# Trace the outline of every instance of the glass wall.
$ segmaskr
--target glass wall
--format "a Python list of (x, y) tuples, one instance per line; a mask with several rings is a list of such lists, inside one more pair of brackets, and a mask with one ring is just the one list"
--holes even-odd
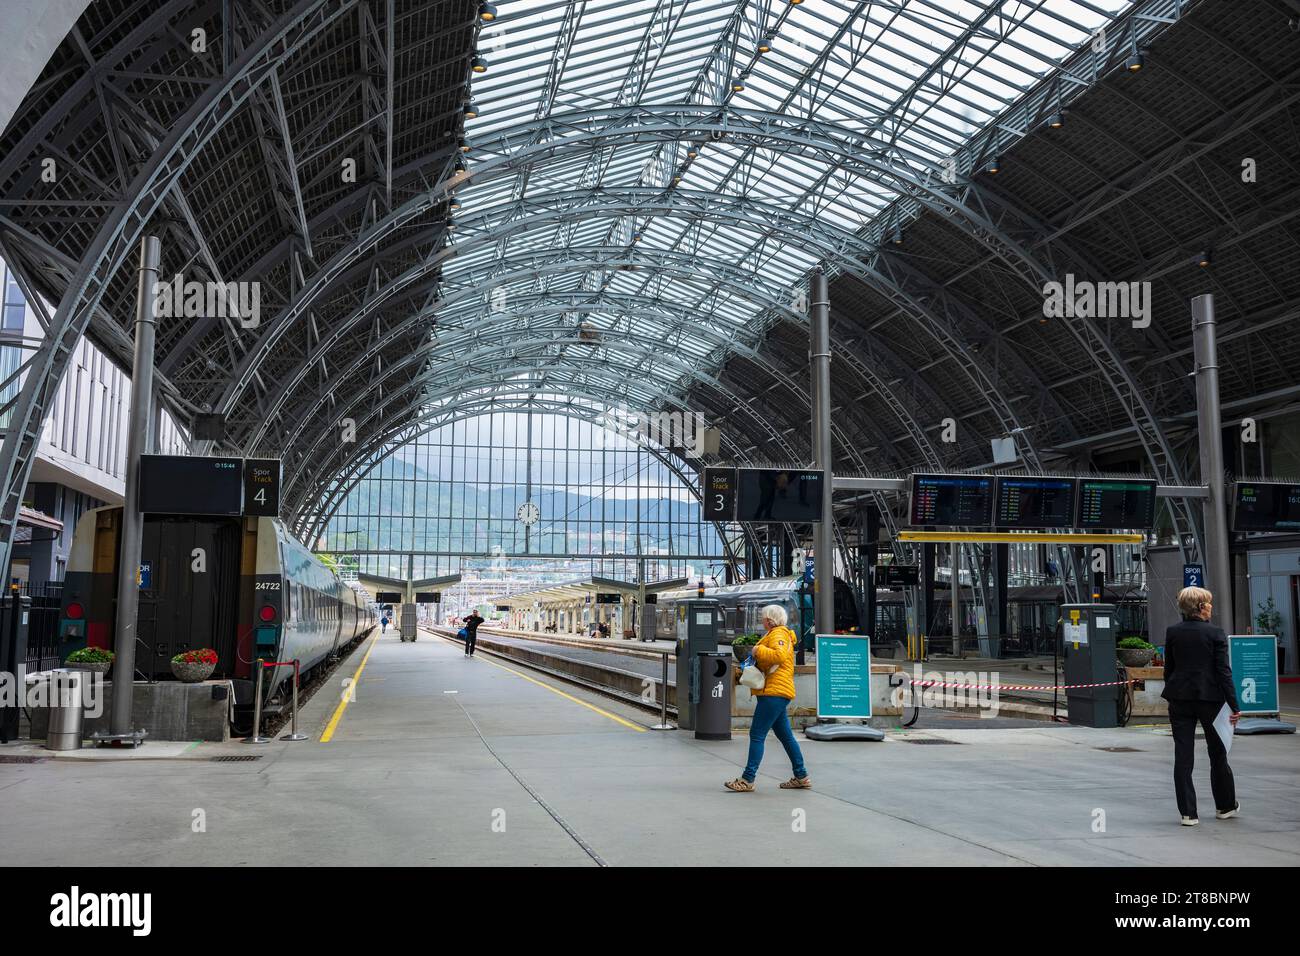
[(390, 577), (406, 577), (406, 554), (415, 552), (414, 578), (430, 577), (485, 563), (504, 569), (503, 561), (521, 576), (554, 580), (569, 574), (599, 574), (633, 581), (639, 556), (650, 556), (647, 580), (685, 575), (688, 562), (702, 573), (724, 553), (715, 526), (700, 520), (699, 503), (689, 488), (666, 463), (633, 438), (584, 419), (543, 412), (499, 412), (449, 424), (411, 441), (384, 459), (347, 497), (318, 546), (341, 557), (355, 555), (359, 571)]

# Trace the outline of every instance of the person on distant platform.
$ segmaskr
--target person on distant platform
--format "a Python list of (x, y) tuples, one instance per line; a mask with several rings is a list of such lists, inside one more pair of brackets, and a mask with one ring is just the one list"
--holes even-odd
[(387, 614), (381, 615), (381, 634), (386, 632), (389, 621)]
[(1183, 827), (1199, 824), (1195, 791), (1192, 779), (1196, 723), (1200, 723), (1203, 729), (1211, 766), (1211, 787), (1218, 819), (1236, 818), (1240, 809), (1226, 747), (1215, 725), (1216, 718), (1226, 704), (1230, 711), (1230, 725), (1235, 728), (1240, 715), (1230, 665), (1226, 634), (1221, 628), (1209, 623), (1213, 608), (1211, 591), (1190, 586), (1178, 593), (1177, 604), (1184, 621), (1167, 628), (1164, 651), (1164, 697), (1168, 702), (1170, 722), (1174, 740), (1174, 777), (1176, 797)]
[(742, 776), (723, 784), (727, 789), (738, 792), (752, 792), (764, 751), (768, 731), (774, 731), (792, 764), (793, 776), (779, 785), (783, 789), (810, 789), (811, 783), (800, 748), (794, 735), (787, 714), (788, 705), (795, 695), (794, 682), (795, 655), (797, 640), (794, 634), (786, 625), (788, 614), (782, 606), (773, 604), (762, 608), (761, 617), (766, 634), (753, 648), (754, 663), (765, 675), (764, 687), (754, 692), (756, 705), (751, 724), (748, 760)]
[(472, 657), (476, 648), (477, 628), (483, 623), (485, 619), (478, 615), (477, 611), (472, 611), (464, 620), (464, 629), (466, 633), (466, 657)]

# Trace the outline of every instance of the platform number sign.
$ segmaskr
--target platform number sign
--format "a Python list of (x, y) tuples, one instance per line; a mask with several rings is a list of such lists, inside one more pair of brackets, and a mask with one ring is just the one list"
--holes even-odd
[(737, 495), (737, 469), (729, 467), (705, 467), (702, 485), (702, 496), (703, 500), (702, 519), (708, 521), (731, 521), (735, 519)]
[(280, 511), (281, 461), (277, 459), (246, 459), (244, 465), (244, 514), (250, 516), (277, 517)]
[(1197, 587), (1204, 587), (1204, 579), (1205, 581), (1203, 566), (1199, 564), (1185, 564), (1183, 568), (1184, 588)]

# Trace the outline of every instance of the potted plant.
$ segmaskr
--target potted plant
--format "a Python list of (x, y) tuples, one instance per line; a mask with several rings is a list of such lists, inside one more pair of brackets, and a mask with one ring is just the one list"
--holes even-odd
[[(1276, 606), (1274, 599), (1270, 596), (1267, 600), (1258, 604), (1259, 609), (1255, 619), (1256, 634), (1282, 636), (1283, 618)], [(1285, 672), (1285, 649), (1279, 639), (1278, 652), (1278, 672)]]
[(1154, 645), (1139, 637), (1128, 637), (1119, 641), (1117, 645), (1118, 656), (1125, 667), (1137, 668), (1149, 666), (1155, 655), (1156, 649)]
[(72, 652), (66, 660), (66, 666), (70, 669), (82, 670), (100, 674), (107, 674), (112, 666), (115, 657), (114, 653), (105, 649), (93, 647), (84, 647)]
[(211, 675), (218, 661), (218, 656), (215, 651), (208, 647), (184, 652), (173, 657), (170, 662), (172, 671), (175, 677), (182, 682), (191, 683), (204, 681)]
[(742, 635), (734, 638), (731, 645), (734, 657), (738, 661), (743, 663), (752, 653), (752, 647), (761, 639), (759, 635), (750, 633)]

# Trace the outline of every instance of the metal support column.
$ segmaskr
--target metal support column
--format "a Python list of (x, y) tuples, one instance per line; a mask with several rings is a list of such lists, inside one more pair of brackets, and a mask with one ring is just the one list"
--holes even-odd
[(141, 557), (143, 516), (138, 509), (141, 455), (150, 452), (150, 429), (154, 370), (155, 317), (154, 291), (160, 260), (160, 240), (146, 235), (141, 241), (138, 273), (137, 306), (131, 391), (130, 426), (128, 433), (120, 555), (118, 563), (117, 614), (113, 676), (114, 689), (110, 719), (110, 736), (124, 737), (133, 733), (132, 710), (139, 593), (137, 574)]
[(1010, 557), (1009, 544), (996, 542), (991, 548), (992, 596), (988, 625), (992, 656), (1001, 656), (1005, 654), (1005, 650), (1010, 634), (1010, 626), (1008, 618), (1008, 608), (1009, 590), (1008, 586)]
[(832, 497), (833, 473), (833, 453), (831, 435), (830, 349), (828, 284), (824, 273), (818, 268), (812, 272), (810, 296), (812, 336), (811, 358), (814, 400), (813, 413), (813, 443), (815, 467), (823, 471), (821, 521), (814, 526), (815, 581), (814, 608), (815, 633), (834, 634), (834, 587), (835, 559)]
[(961, 657), (960, 598), (961, 547), (954, 542), (950, 547), (950, 584), (952, 651), (954, 657)]
[(1198, 420), (1201, 480), (1210, 489), (1204, 513), (1206, 549), (1206, 578), (1214, 597), (1214, 609), (1218, 622), (1230, 632), (1234, 623), (1228, 534), (1228, 527), (1215, 325), (1214, 298), (1212, 294), (1204, 294), (1192, 299), (1193, 337)]
[(937, 613), (935, 594), (935, 578), (938, 553), (938, 545), (932, 542), (926, 542), (921, 544), (921, 583), (918, 616), (918, 626), (920, 634), (920, 645), (916, 650), (918, 659), (924, 659), (928, 652), (929, 640), (936, 629)]

